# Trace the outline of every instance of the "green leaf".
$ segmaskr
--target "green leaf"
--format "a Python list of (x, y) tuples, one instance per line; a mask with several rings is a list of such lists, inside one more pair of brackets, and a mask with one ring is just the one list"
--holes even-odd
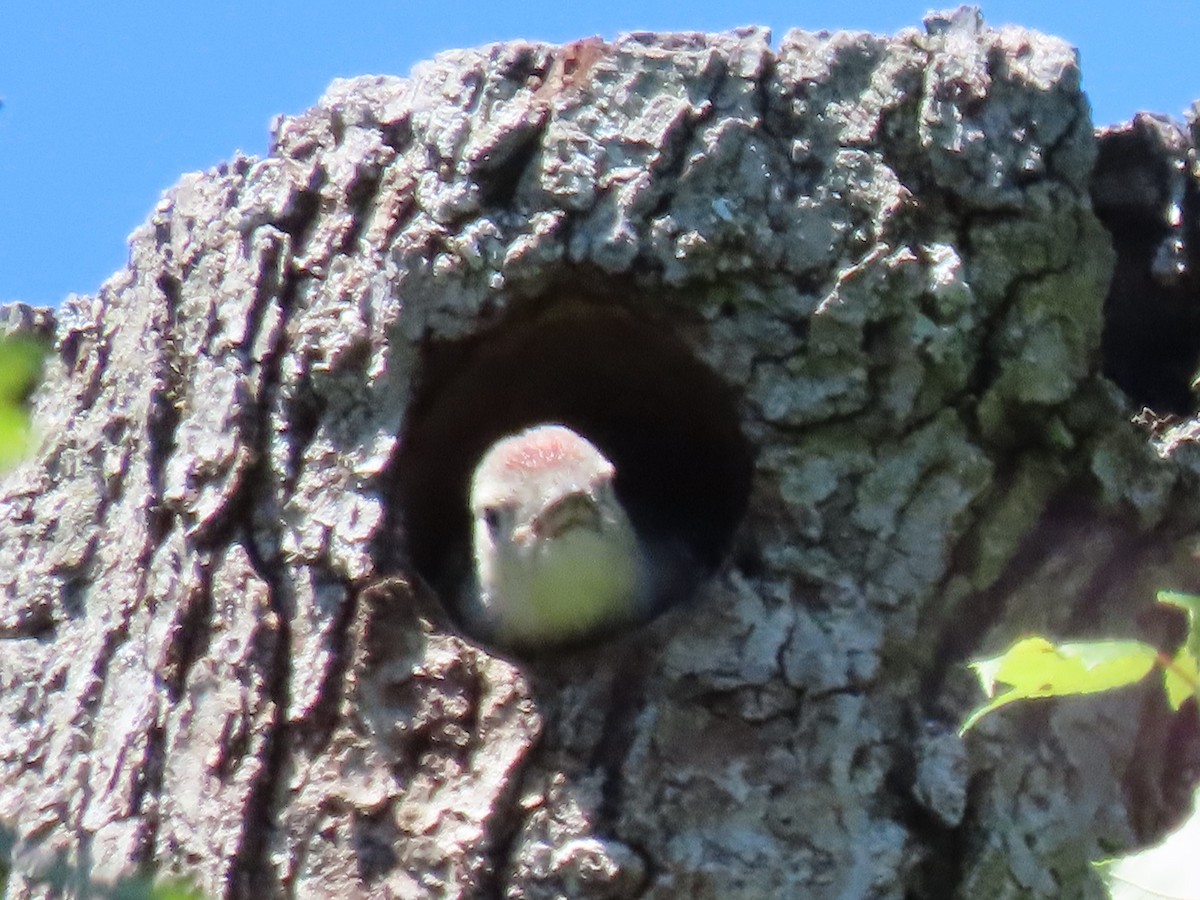
[(204, 900), (204, 895), (196, 888), (185, 882), (172, 882), (156, 886), (153, 895), (154, 900)]
[(1200, 597), (1193, 595), (1177, 592), (1164, 590), (1157, 593), (1158, 602), (1178, 607), (1186, 612), (1188, 620), (1188, 629), (1184, 644), (1193, 657), (1200, 657)]
[(22, 459), (31, 447), (32, 439), (31, 422), (28, 414), (19, 406), (0, 402), (0, 471), (7, 469)]
[(40, 376), (46, 346), (40, 342), (26, 337), (0, 339), (0, 471), (11, 467), (27, 453), (31, 444), (31, 425), (24, 401)]
[(0, 340), (0, 404), (21, 404), (40, 377), (46, 348), (42, 342), (28, 337), (15, 337)]
[(1184, 645), (1177, 653), (1170, 666), (1164, 669), (1164, 687), (1172, 710), (1178, 710), (1187, 699), (1195, 695), (1200, 679), (1196, 658)]
[[(1137, 641), (1109, 641), (1070, 643), (1056, 645), (1040, 636), (1020, 640), (1001, 656), (971, 663), (987, 696), (994, 699), (971, 713), (960, 729), (961, 736), (987, 714), (1014, 701), (1047, 697), (1096, 693), (1139, 682), (1154, 667), (1158, 651), (1152, 646)], [(1009, 689), (997, 696), (997, 684), (1007, 685)]]
[(176, 879), (157, 881), (152, 875), (131, 877), (120, 880), (107, 891), (108, 900), (204, 900), (203, 894), (194, 886), (184, 880)]

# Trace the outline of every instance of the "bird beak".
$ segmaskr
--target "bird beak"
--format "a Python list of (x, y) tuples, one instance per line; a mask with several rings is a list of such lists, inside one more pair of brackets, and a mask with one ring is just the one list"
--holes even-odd
[(596, 501), (588, 492), (580, 490), (570, 492), (552, 500), (531, 522), (531, 530), (540, 539), (557, 538), (572, 528), (583, 527), (597, 531), (601, 530), (601, 516), (599, 507)]

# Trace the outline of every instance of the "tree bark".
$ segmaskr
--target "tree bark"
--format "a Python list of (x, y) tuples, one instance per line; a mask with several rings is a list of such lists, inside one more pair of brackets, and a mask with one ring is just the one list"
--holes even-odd
[[(963, 740), (954, 731), (981, 696), (965, 664), (1022, 636), (1179, 638), (1180, 623), (1154, 607), (1156, 588), (1198, 590), (1195, 420), (1149, 434), (1100, 367), (1105, 304), (1116, 255), (1089, 197), (1098, 149), (1073, 49), (1020, 28), (989, 29), (967, 9), (894, 36), (789, 32), (774, 51), (763, 29), (716, 35), (637, 35), (560, 47), (519, 42), (445, 54), (410, 75), (338, 81), (312, 111), (276, 123), (270, 153), (183, 178), (131, 239), (130, 263), (94, 296), (70, 298), (50, 324), (56, 347), (34, 405), (43, 449), (4, 480), (0, 497), (0, 817), (18, 836), (6, 898), (72, 894), (43, 876), (57, 857), (102, 882), (144, 869), (187, 874), (210, 897), (980, 898), (1102, 896), (1089, 860), (1150, 840), (1183, 813), (1199, 758), (1194, 709), (1171, 718), (1157, 688), (1029, 705), (994, 715)], [(539, 419), (576, 424), (611, 449), (631, 501), (713, 572), (695, 597), (612, 642), (531, 659), (504, 657), (457, 628), (452, 593), (462, 574), (466, 474), (479, 451), (500, 434)]]

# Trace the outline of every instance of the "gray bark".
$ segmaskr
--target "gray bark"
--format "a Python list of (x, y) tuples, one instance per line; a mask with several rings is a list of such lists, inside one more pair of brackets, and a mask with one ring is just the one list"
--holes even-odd
[[(516, 42), (442, 55), (410, 75), (338, 81), (312, 111), (276, 124), (270, 153), (183, 178), (131, 239), (130, 263), (94, 296), (70, 298), (52, 324), (56, 348), (34, 406), (44, 447), (3, 481), (0, 507), (0, 817), (19, 837), (6, 898), (55, 895), (39, 874), (58, 853), (98, 881), (150, 867), (189, 875), (211, 897), (1100, 897), (1090, 860), (1153, 838), (1183, 811), (1198, 741), (1152, 689), (1010, 709), (960, 741), (954, 730), (981, 696), (964, 664), (1032, 631), (1057, 637), (1178, 636), (1178, 623), (1152, 611), (1156, 588), (1194, 589), (1198, 459), (1187, 421), (1152, 440), (1099, 368), (1104, 305), (1115, 254), (1088, 197), (1097, 148), (1075, 53), (1064, 42), (1015, 28), (989, 29), (967, 10), (892, 37), (790, 32), (774, 51), (765, 32), (633, 36), (561, 47)], [(714, 570), (696, 597), (613, 642), (535, 659), (506, 658), (458, 630), (445, 598), (461, 573), (465, 470), (488, 440), (542, 418), (583, 426), (612, 446), (635, 502)]]

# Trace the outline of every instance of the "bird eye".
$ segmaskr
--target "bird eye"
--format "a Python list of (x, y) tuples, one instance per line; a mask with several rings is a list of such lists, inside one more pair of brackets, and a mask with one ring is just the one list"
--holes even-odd
[(495, 535), (500, 528), (502, 516), (499, 507), (492, 506), (486, 507), (483, 511), (483, 517), (489, 532)]

